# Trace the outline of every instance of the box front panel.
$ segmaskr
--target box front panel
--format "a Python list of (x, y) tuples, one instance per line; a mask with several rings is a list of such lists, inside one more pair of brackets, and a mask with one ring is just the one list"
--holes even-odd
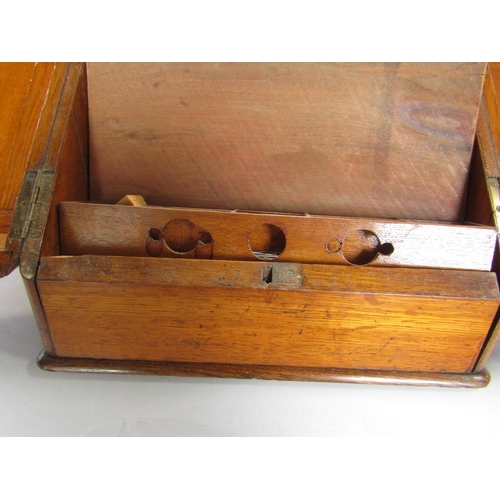
[[(127, 258), (120, 258), (115, 265), (100, 266), (88, 260), (80, 269), (88, 275), (78, 280), (58, 280), (43, 274), (38, 283), (51, 334), (58, 356), (107, 359), (223, 363), (461, 373), (471, 371), (498, 307), (498, 292), (490, 279), (493, 292), (490, 296), (478, 290), (475, 297), (464, 291), (469, 284), (460, 275), (495, 278), (489, 273), (460, 273), (423, 270), (422, 280), (439, 288), (439, 279), (449, 281), (449, 289), (457, 288), (456, 295), (445, 291), (430, 296), (411, 283), (416, 277), (408, 275), (407, 293), (397, 295), (389, 290), (403, 286), (402, 275), (391, 282), (389, 270), (371, 269), (371, 282), (360, 283), (358, 270), (342, 268), (341, 274), (336, 277), (335, 266), (322, 266), (322, 276), (314, 277), (315, 266), (303, 266), (302, 285), (294, 282), (268, 283), (259, 275), (260, 284), (250, 288), (246, 282), (248, 271), (260, 272), (259, 263), (220, 263), (228, 269), (226, 275), (216, 274), (220, 269), (209, 269), (214, 262), (196, 262), (186, 280), (174, 268), (189, 269), (186, 262), (157, 260), (155, 265), (164, 267), (165, 281), (160, 273), (148, 283), (135, 282), (134, 273), (126, 274)], [(149, 259), (136, 259), (136, 278), (140, 275), (139, 267)], [(380, 273), (380, 286), (374, 274)]]

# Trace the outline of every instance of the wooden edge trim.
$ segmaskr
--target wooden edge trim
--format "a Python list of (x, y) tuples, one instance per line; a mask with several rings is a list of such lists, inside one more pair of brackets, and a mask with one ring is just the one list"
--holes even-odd
[(34, 281), (23, 278), (23, 282), (29, 299), (38, 328), (44, 349), (44, 351), (51, 355), (57, 355), (56, 350), (52, 339), (47, 321), (36, 283)]
[(464, 374), (454, 374), (407, 372), (317, 368), (288, 367), (278, 366), (221, 364), (203, 363), (160, 362), (126, 360), (107, 360), (58, 357), (52, 356), (42, 351), (37, 359), (37, 363), (40, 368), (48, 371), (61, 372), (156, 375), (209, 377), (244, 379), (327, 382), (390, 385), (428, 386), (462, 388), (482, 388), (487, 386), (490, 381), (490, 374), (486, 369), (476, 373)]
[(355, 267), (317, 264), (269, 263), (260, 262), (193, 259), (157, 259), (150, 257), (125, 257), (85, 255), (42, 257), (37, 277), (38, 282), (51, 281), (112, 284), (208, 287), (257, 288), (262, 289), (289, 290), (291, 285), (284, 280), (269, 283), (263, 279), (271, 268), (275, 274), (280, 269), (293, 269), (302, 280), (294, 289), (343, 293), (385, 294), (395, 296), (439, 297), (452, 299), (489, 300), (500, 301), (500, 296), (496, 276), (489, 272), (429, 269), (383, 268), (364, 268), (362, 273)]
[[(485, 77), (482, 100), (486, 106), (487, 114), (487, 119), (491, 133), (491, 136), (495, 152), (497, 156), (500, 151), (500, 104), (498, 99), (500, 88), (500, 65), (497, 63), (488, 63), (487, 71)], [(497, 161), (494, 170), (490, 173), (496, 176), (500, 176), (500, 169)]]
[(500, 308), (492, 322), (492, 326), (481, 351), (476, 364), (473, 371), (481, 372), (485, 367), (486, 363), (491, 355), (500, 336)]
[(67, 135), (68, 125), (73, 115), (73, 107), (79, 83), (84, 76), (84, 63), (68, 63), (66, 72), (53, 116), (40, 170), (45, 172), (46, 176), (41, 176), (40, 181), (38, 195), (34, 212), (37, 218), (37, 224), (30, 224), (30, 232), (23, 241), (19, 262), (20, 271), (23, 277), (31, 280), (36, 274), (39, 262), (39, 258), (50, 209), (59, 170), (61, 155)]
[(487, 178), (497, 178), (500, 172), (500, 167), (498, 158), (494, 143), (493, 134), (489, 119), (488, 108), (484, 96), (480, 103), (480, 106), (476, 134), (484, 170)]
[[(500, 175), (500, 163), (495, 145), (491, 121), (492, 115), (495, 120), (497, 115), (496, 99), (492, 107), (491, 95), (489, 100), (486, 94), (482, 96), (480, 104), (476, 136), (485, 173), (493, 218), (497, 229), (500, 227), (500, 215), (497, 207), (500, 205), (500, 192), (498, 175)], [(500, 311), (493, 322), (491, 330), (487, 337), (473, 372), (481, 373), (500, 336)], [(488, 72), (488, 77), (492, 77)]]

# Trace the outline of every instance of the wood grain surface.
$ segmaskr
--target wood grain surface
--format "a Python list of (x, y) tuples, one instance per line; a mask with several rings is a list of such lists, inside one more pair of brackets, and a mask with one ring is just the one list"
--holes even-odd
[[(500, 63), (489, 63), (485, 83), (484, 94), (481, 102), (477, 134), (477, 146), (474, 158), (470, 189), (474, 196), (479, 199), (479, 203), (472, 203), (472, 206), (476, 205), (475, 214), (475, 220), (483, 222), (488, 219), (493, 220), (497, 228), (499, 227), (500, 183), (500, 91)], [(483, 370), (500, 337), (500, 316), (497, 315), (474, 370)], [(500, 270), (500, 251), (496, 252), (493, 270), (498, 274)], [(482, 182), (476, 182), (479, 176)], [(478, 210), (477, 205), (484, 207)]]
[(22, 279), (28, 296), (35, 320), (38, 328), (45, 352), (50, 355), (55, 355), (56, 353), (49, 329), (43, 309), (38, 289), (35, 280)]
[[(28, 77), (29, 65), (10, 63), (2, 66), (2, 77), (5, 87), (1, 97), (6, 103), (2, 120), (15, 131), (11, 138), (8, 133), (3, 136), (8, 138), (6, 144), (7, 162), (2, 164), (0, 175), (5, 188), (2, 192), (5, 205), (13, 216), (20, 205), (29, 206), (31, 200), (19, 197), (19, 191), (26, 171), (35, 172), (57, 170), (57, 165), (52, 164), (48, 153), (51, 140), (54, 136), (56, 119), (70, 65), (66, 63), (31, 63), (31, 73)], [(18, 266), (24, 246), (30, 261), (36, 260), (36, 251), (33, 247), (33, 243), (25, 245), (27, 241), (10, 231), (5, 241), (5, 247), (0, 254), (0, 276), (8, 274)], [(31, 212), (34, 219), (44, 219), (44, 210), (39, 207)], [(10, 99), (12, 95), (17, 96), (14, 100)], [(37, 193), (39, 186), (34, 186)], [(36, 239), (40, 240), (41, 232)], [(24, 78), (19, 78), (20, 73)]]
[(59, 235), (59, 223), (57, 209), (58, 204), (68, 200), (77, 201), (83, 201), (88, 199), (88, 133), (86, 80), (84, 66), (73, 68), (67, 83), (68, 96), (62, 103), (58, 120), (65, 123), (65, 127), (59, 130), (59, 137), (54, 137), (55, 141), (59, 146), (54, 149), (59, 150), (56, 160), (57, 174), (54, 184), (50, 206), (40, 251), (41, 256), (60, 254)]
[(18, 196), (26, 171), (43, 168), (43, 158), (52, 129), (53, 123), (68, 67), (66, 63), (4, 63), (1, 68), (0, 76), (2, 89), (0, 98), (2, 101), (0, 121), (2, 129), (0, 169), (1, 193), (3, 208), (2, 227), (6, 234), (4, 245), (0, 250), (0, 277), (10, 273), (19, 263), (22, 241), (9, 231), (18, 203), (29, 204), (30, 200), (24, 199), (19, 201)]
[[(21, 274), (27, 279), (33, 279), (36, 275), (40, 254), (45, 253), (53, 253), (58, 250), (58, 238), (56, 212), (55, 208), (60, 201), (71, 200), (85, 200), (88, 196), (87, 132), (85, 117), (85, 66), (81, 63), (57, 64), (47, 99), (47, 103), (41, 116), (28, 161), (28, 167), (37, 173), (37, 200), (32, 212), (32, 218), (28, 233), (19, 246), (17, 250)], [(12, 271), (15, 260), (10, 267)]]
[[(484, 167), (480, 149), (477, 145), (474, 149), (471, 161), (469, 184), (466, 213), (466, 219), (469, 223), (473, 223), (495, 227), (495, 222), (494, 213), (495, 209), (490, 198), (489, 192), (492, 187), (492, 179), (487, 177)], [(484, 142), (482, 145), (485, 146)]]
[(411, 269), (356, 268), (336, 266), (301, 265), (301, 285), (274, 283), (264, 268), (281, 264), (241, 262), (84, 256), (43, 258), (37, 281), (57, 356), (70, 357), (224, 363), (441, 372), (466, 372), (472, 369), (498, 307), (499, 296), (496, 278), (493, 273)]
[[(495, 228), (370, 219), (250, 213), (209, 210), (86, 204), (67, 202), (59, 205), (61, 252), (67, 255), (126, 255), (131, 256), (196, 257), (198, 239), (209, 238), (212, 246), (208, 257), (213, 259), (246, 260), (273, 259), (283, 262), (393, 266), (429, 267), (480, 270), (490, 270), (497, 241), (497, 232)], [(270, 235), (269, 226), (280, 233)], [(150, 237), (151, 228), (156, 232)]]
[[(0, 121), (2, 133), (0, 135), (0, 184), (2, 188), (0, 192), (0, 210), (8, 210), (13, 211), (16, 198), (19, 193), (41, 110), (44, 105), (47, 91), (54, 67), (53, 63), (0, 63)], [(2, 227), (2, 232), (6, 228)]]
[[(500, 155), (500, 63), (488, 63), (488, 68), (485, 79), (483, 92), (485, 104), (487, 109), (487, 119), (497, 160)], [(487, 171), (489, 176), (493, 176), (500, 177), (500, 170), (498, 161), (488, 166)]]
[(480, 63), (398, 64), (228, 63), (116, 64), (92, 63), (88, 65), (91, 167), (91, 197), (93, 201), (114, 203), (129, 193), (142, 193), (150, 205), (255, 210), (353, 216), (454, 221), (462, 221), (469, 164), (485, 64)]
[[(481, 165), (486, 169), (486, 182), (498, 174), (498, 116), (490, 116), (485, 131), (497, 149), (476, 157), (476, 171), (469, 170), (484, 64), (337, 65), (329, 64), (89, 64), (88, 106), (86, 76), (82, 64), (21, 64), (10, 77), (0, 74), (1, 120), (10, 120), (15, 132), (0, 136), (0, 182), (11, 187), (23, 181), (15, 165), (56, 172), (53, 194), (37, 215), (36, 229), (19, 248), (7, 235), (15, 198), (8, 190), (0, 192), (0, 271), (8, 270), (22, 251), (25, 280), (50, 365), (75, 369), (107, 367), (131, 373), (161, 371), (174, 374), (400, 383), (402, 376), (418, 385), (434, 380), (437, 385), (485, 385), (484, 364), (500, 331), (495, 327), (500, 298), (496, 276), (488, 272), (376, 267), (397, 265), (490, 270), (494, 230), (470, 226), (382, 220), (376, 217), (463, 222), (468, 178), (472, 179), (468, 213), (472, 222), (491, 223), (487, 209), (481, 201), (484, 191)], [(302, 216), (168, 209), (152, 207), (95, 207), (69, 203), (56, 210), (62, 200), (86, 200), (89, 181), (93, 200), (115, 203), (130, 193), (140, 193), (154, 205), (310, 213)], [(159, 256), (198, 257), (190, 260), (143, 257), (153, 227), (164, 237), (168, 220), (192, 220), (205, 244), (190, 254), (183, 245), (190, 241), (192, 227), (179, 224), (170, 242), (179, 251), (162, 250)], [(497, 67), (490, 65), (486, 76), (485, 107), (498, 105)], [(366, 264), (367, 252), (389, 242), (395, 250), (378, 256), (370, 267), (321, 265), (335, 263)], [(278, 252), (274, 228), (258, 232), (270, 221), (283, 232), (285, 248)], [(378, 236), (378, 244), (359, 253), (358, 245), (375, 241), (368, 231)], [(361, 216), (366, 220), (319, 217), (313, 214)], [(87, 176), (89, 128), (91, 177)], [(123, 256), (77, 255), (117, 252)], [(50, 257), (62, 251), (72, 256)], [(223, 260), (236, 256), (241, 262)]]
[(282, 380), (390, 385), (431, 386), (453, 388), (482, 388), (488, 385), (491, 377), (487, 370), (466, 374), (457, 374), (366, 370), (254, 365), (240, 365), (232, 364), (159, 362), (130, 360), (108, 360), (85, 358), (68, 358), (52, 356), (42, 350), (37, 360), (38, 365), (45, 370), (57, 372), (112, 374), (159, 375), (199, 377), (210, 377)]
[(0, 63), (0, 187), (0, 234), (3, 234), (0, 249), (4, 249), (4, 260), (7, 265), (12, 254), (5, 247), (14, 212), (16, 198), (18, 197), (33, 145), (36, 131), (39, 126), (39, 119), (45, 105), (50, 84), (55, 68), (55, 63)]

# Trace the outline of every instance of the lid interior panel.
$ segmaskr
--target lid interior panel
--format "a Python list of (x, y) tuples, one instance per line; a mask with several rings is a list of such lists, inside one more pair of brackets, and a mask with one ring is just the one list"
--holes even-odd
[(15, 204), (20, 191), (41, 111), (44, 105), (48, 88), (54, 67), (54, 63), (0, 63), (0, 122), (1, 126), (0, 143), (0, 233), (7, 235), (12, 221)]
[(484, 63), (403, 63), (399, 64), (277, 63), (156, 63), (124, 64), (90, 63), (88, 69), (91, 201), (114, 204), (126, 194), (142, 194), (151, 205), (411, 219), (462, 222), (475, 128), (485, 68)]

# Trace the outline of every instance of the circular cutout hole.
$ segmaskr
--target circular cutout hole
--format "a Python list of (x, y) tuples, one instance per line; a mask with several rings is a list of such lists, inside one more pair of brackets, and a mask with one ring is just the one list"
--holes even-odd
[(161, 237), (161, 230), (157, 228), (151, 228), (148, 233), (148, 237), (153, 241), (158, 242), (156, 241), (160, 241)]
[(379, 239), (376, 234), (368, 230), (356, 230), (349, 233), (342, 243), (342, 252), (345, 259), (348, 263), (355, 265), (366, 265), (373, 261), (381, 251), (382, 246)]
[(326, 243), (326, 245), (327, 251), (331, 253), (337, 253), (341, 248), (341, 243), (339, 240), (335, 239), (334, 239)]
[(286, 238), (284, 232), (279, 227), (272, 224), (263, 224), (253, 229), (249, 237), (249, 247), (254, 256), (262, 260), (274, 260), (283, 252), (286, 246)]
[(163, 237), (165, 242), (169, 249), (177, 253), (189, 253), (195, 249), (199, 240), (199, 231), (196, 225), (186, 219), (173, 219), (168, 222), (163, 231)]
[(394, 251), (394, 246), (390, 243), (383, 243), (379, 248), (379, 253), (385, 256), (387, 256), (391, 255)]
[(163, 248), (162, 233), (161, 229), (157, 228), (150, 228), (148, 232), (148, 236), (146, 240), (146, 250), (149, 255), (154, 257), (159, 256), (162, 252)]
[(210, 244), (213, 241), (210, 233), (206, 231), (201, 230), (199, 233), (198, 238), (200, 242), (206, 245)]

